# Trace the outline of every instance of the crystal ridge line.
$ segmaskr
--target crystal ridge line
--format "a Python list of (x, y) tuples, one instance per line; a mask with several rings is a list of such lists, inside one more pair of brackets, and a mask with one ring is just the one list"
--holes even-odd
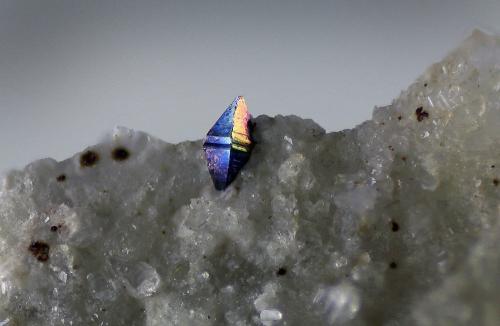
[(203, 148), (207, 162), (207, 166), (215, 187), (218, 190), (223, 190), (229, 186), (236, 177), (241, 168), (245, 165), (250, 156), (252, 145), (250, 122), (251, 116), (248, 111), (245, 100), (242, 96), (238, 96), (224, 112), (208, 132), (203, 145)]

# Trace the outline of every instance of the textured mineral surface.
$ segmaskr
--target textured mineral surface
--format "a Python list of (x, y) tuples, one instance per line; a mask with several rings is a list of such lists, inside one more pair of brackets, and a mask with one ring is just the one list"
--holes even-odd
[(255, 146), (251, 158), (233, 183), (224, 191), (215, 190), (206, 166), (201, 141), (169, 144), (141, 132), (118, 128), (101, 142), (62, 162), (45, 158), (4, 176), (0, 190), (0, 325), (150, 325), (500, 325), (500, 38), (476, 32), (440, 63), (435, 64), (389, 106), (374, 109), (373, 118), (351, 130), (327, 133), (313, 121), (291, 116), (259, 117), (253, 120)]
[(224, 190), (236, 177), (241, 169), (246, 163), (250, 157), (252, 146), (251, 131), (252, 125), (250, 120), (251, 116), (247, 109), (245, 101), (242, 96), (238, 96), (224, 112), (207, 134), (203, 144), (203, 148), (207, 162), (207, 167), (217, 190)]

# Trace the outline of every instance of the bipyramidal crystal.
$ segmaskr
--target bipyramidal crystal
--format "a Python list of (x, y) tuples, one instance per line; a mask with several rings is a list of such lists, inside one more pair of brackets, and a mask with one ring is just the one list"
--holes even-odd
[(500, 39), (477, 31), (456, 50), (431, 67), (389, 106), (375, 108), (372, 119), (350, 130), (328, 133), (312, 121), (292, 116), (256, 117), (253, 135), (256, 144), (251, 157), (234, 182), (224, 191), (216, 191), (207, 169), (201, 141), (169, 144), (141, 132), (118, 128), (102, 142), (62, 162), (45, 158), (4, 176), (0, 190), (0, 325), (16, 326), (65, 325), (389, 325), (499, 325), (500, 319), (500, 80)]
[(246, 102), (242, 96), (238, 96), (224, 112), (207, 134), (203, 146), (208, 169), (213, 181), (214, 185), (217, 190), (223, 190), (227, 188), (236, 177), (241, 168), (245, 165), (250, 156), (252, 147), (250, 114), (247, 109)]

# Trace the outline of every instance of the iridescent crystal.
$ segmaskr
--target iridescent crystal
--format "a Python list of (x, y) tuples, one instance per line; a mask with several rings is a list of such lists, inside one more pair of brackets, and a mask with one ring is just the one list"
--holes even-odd
[(203, 147), (207, 161), (207, 165), (216, 189), (221, 190), (225, 189), (236, 177), (239, 171), (249, 159), (252, 147), (250, 120), (251, 116), (248, 111), (244, 98), (242, 96), (238, 96), (221, 116), (207, 134)]

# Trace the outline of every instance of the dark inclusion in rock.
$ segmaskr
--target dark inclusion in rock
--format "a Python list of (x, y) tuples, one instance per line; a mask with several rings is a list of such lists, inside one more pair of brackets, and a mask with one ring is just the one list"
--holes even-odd
[(207, 134), (203, 147), (207, 161), (207, 165), (216, 189), (223, 190), (235, 179), (239, 171), (249, 159), (252, 147), (250, 122), (251, 116), (248, 111), (244, 98), (242, 96), (238, 96), (221, 116)]
[(28, 249), (37, 260), (43, 262), (47, 261), (49, 258), (49, 245), (42, 241), (32, 241)]

